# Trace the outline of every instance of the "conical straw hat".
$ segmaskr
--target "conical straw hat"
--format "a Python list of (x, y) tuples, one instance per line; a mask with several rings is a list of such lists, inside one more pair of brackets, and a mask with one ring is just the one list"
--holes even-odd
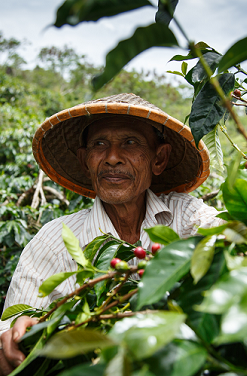
[(79, 140), (83, 130), (93, 121), (99, 117), (106, 120), (110, 116), (124, 116), (127, 121), (134, 117), (143, 120), (143, 126), (149, 123), (165, 134), (165, 138), (172, 147), (170, 158), (167, 167), (161, 175), (153, 177), (150, 189), (158, 195), (172, 191), (181, 192), (191, 192), (204, 182), (209, 174), (209, 155), (206, 147), (201, 140), (197, 149), (189, 127), (164, 112), (152, 104), (133, 94), (120, 94), (83, 103), (72, 108), (61, 111), (47, 119), (36, 132), (33, 141), (33, 152), (36, 160), (42, 170), (54, 181), (60, 185), (84, 196), (94, 198), (95, 194), (90, 181), (82, 172), (80, 164), (77, 158), (77, 150), (80, 146)]

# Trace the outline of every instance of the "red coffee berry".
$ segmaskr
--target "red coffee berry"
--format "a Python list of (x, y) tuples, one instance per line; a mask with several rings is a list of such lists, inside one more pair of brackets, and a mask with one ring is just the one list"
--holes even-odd
[(117, 263), (121, 262), (121, 259), (117, 258), (115, 258), (111, 260), (110, 265), (112, 268), (115, 268)]
[(145, 270), (143, 269), (141, 269), (136, 272), (138, 273), (141, 278)]
[(139, 246), (140, 247), (136, 247), (134, 250), (134, 253), (136, 257), (140, 259), (144, 259), (146, 256), (146, 252), (143, 248)]
[(236, 97), (241, 97), (241, 93), (239, 89), (235, 89), (233, 93)]
[(161, 248), (160, 244), (156, 243), (155, 242), (152, 246), (152, 249), (151, 247), (152, 254), (154, 254)]

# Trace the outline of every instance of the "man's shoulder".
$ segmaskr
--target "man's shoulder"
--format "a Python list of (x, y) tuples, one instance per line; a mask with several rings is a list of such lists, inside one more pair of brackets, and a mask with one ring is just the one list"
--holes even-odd
[(68, 226), (75, 236), (79, 236), (82, 227), (84, 222), (88, 215), (91, 209), (85, 209), (78, 211), (78, 212), (67, 215), (62, 216), (51, 221), (45, 224), (39, 231), (36, 236), (36, 238), (38, 238), (43, 241), (47, 243), (51, 240), (52, 240), (53, 244), (56, 239), (57, 238), (61, 238), (62, 229), (62, 225), (63, 223)]
[(180, 193), (172, 191), (173, 192), (171, 192), (167, 194), (162, 194), (159, 196), (159, 200), (160, 198), (169, 208), (169, 205), (177, 203), (187, 204), (192, 203), (202, 204), (203, 202), (202, 200), (192, 196), (190, 194), (186, 193)]

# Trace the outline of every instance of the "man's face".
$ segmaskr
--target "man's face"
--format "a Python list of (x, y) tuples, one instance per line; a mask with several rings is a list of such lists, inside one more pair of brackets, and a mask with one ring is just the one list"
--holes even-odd
[(144, 124), (138, 121), (128, 126), (124, 120), (113, 118), (108, 120), (106, 125), (99, 121), (94, 123), (89, 126), (87, 142), (87, 146), (83, 153), (82, 158), (80, 158), (80, 153), (78, 153), (79, 158), (85, 165), (87, 175), (91, 178), (93, 189), (103, 202), (110, 204), (120, 204), (128, 202), (132, 202), (139, 197), (150, 187), (155, 164), (157, 161), (157, 151), (159, 148), (157, 140), (151, 125)]

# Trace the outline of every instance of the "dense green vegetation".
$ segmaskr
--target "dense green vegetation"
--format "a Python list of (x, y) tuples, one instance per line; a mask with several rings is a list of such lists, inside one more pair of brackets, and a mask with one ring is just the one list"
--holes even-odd
[[(138, 254), (133, 246), (106, 234), (96, 239), (82, 252), (74, 235), (64, 226), (62, 234), (67, 250), (78, 264), (77, 281), (80, 287), (71, 294), (41, 310), (25, 305), (10, 307), (4, 312), (3, 319), (21, 314), (39, 317), (41, 321), (25, 334), (20, 345), (30, 355), (12, 374), (58, 375), (121, 376), (190, 376), (215, 375), (246, 376), (247, 363), (246, 359), (247, 307), (246, 300), (247, 186), (246, 163), (239, 160), (245, 158), (246, 139), (244, 110), (241, 124), (232, 108), (235, 103), (246, 109), (246, 73), (238, 64), (247, 59), (247, 37), (238, 42), (223, 56), (208, 45), (189, 41), (184, 30), (179, 27), (188, 43), (187, 55), (177, 55), (172, 58), (181, 62), (181, 72), (172, 72), (183, 77), (192, 89), (191, 99), (185, 98), (182, 84), (176, 88), (166, 84), (164, 77), (145, 77), (144, 73), (122, 71), (117, 77), (116, 75), (127, 62), (140, 52), (154, 45), (165, 46), (178, 45), (177, 38), (168, 27), (178, 0), (160, 0), (155, 23), (145, 28), (138, 28), (128, 40), (120, 42), (106, 57), (106, 65), (92, 81), (94, 90), (98, 89), (97, 97), (127, 91), (133, 91), (190, 125), (196, 144), (203, 138), (209, 148), (214, 167), (208, 181), (193, 193), (221, 209), (226, 208), (219, 216), (226, 221), (221, 226), (210, 229), (199, 229), (199, 236), (182, 239), (168, 227), (158, 226), (147, 230), (151, 240), (162, 245), (154, 256), (147, 252), (145, 261), (141, 260), (137, 267), (129, 266), (126, 261)], [(44, 223), (55, 217), (91, 205), (90, 201), (62, 189), (47, 179), (36, 168), (30, 152), (31, 134), (43, 116), (48, 116), (59, 109), (90, 98), (92, 94), (88, 88), (97, 69), (89, 65), (84, 57), (80, 57), (66, 47), (60, 51), (54, 47), (43, 49), (38, 56), (38, 66), (32, 72), (21, 69), (23, 62), (14, 51), (19, 46), (17, 41), (1, 43), (7, 53), (8, 62), (0, 68), (5, 95), (2, 108), (9, 126), (3, 125), (2, 137), (6, 147), (1, 155), (2, 161), (1, 252), (7, 263), (4, 278), (9, 278), (21, 248)], [(55, 26), (99, 19), (151, 4), (146, 0), (127, 1), (122, 2), (66, 0), (58, 10)], [(71, 273), (61, 273), (43, 282), (38, 292), (45, 297)], [(34, 200), (38, 178), (44, 180), (39, 200)], [(129, 277), (138, 270), (142, 276), (141, 284)], [(93, 266), (91, 262), (104, 240), (110, 240), (101, 248)], [(112, 257), (119, 257), (123, 260), (112, 265)], [(187, 60), (193, 60), (194, 66), (188, 71)], [(225, 136), (220, 147), (219, 130)], [(26, 92), (21, 96), (19, 85)], [(238, 155), (234, 156), (233, 149), (238, 149)], [(16, 113), (19, 121), (14, 125)], [(228, 167), (228, 174), (224, 168), (224, 162)]]

